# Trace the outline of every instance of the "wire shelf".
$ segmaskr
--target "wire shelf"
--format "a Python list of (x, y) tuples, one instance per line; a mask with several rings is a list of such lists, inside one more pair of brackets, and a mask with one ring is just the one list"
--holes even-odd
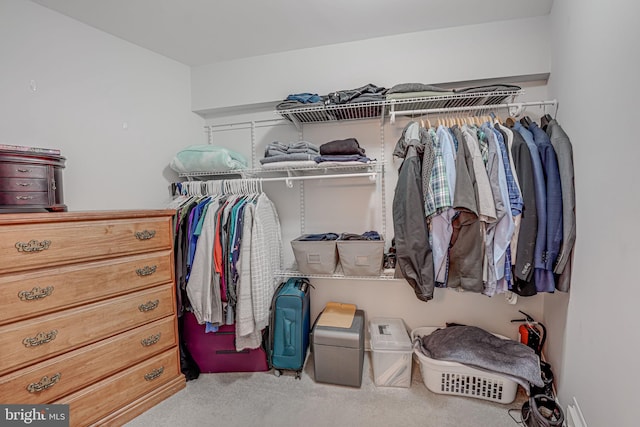
[(317, 105), (310, 106), (276, 110), (276, 114), (295, 123), (315, 123), (379, 118), (384, 115), (385, 111), (424, 110), (440, 108), (454, 108), (498, 104), (511, 97), (512, 102), (518, 96), (524, 93), (523, 89), (492, 91), (469, 93), (456, 93), (438, 96), (401, 99), (389, 99), (377, 101), (357, 103)]
[(359, 164), (337, 165), (333, 164), (329, 165), (322, 165), (322, 162), (316, 166), (300, 167), (262, 168), (224, 171), (208, 171), (198, 172), (178, 173), (179, 177), (194, 178), (202, 178), (213, 177), (226, 178), (230, 177), (235, 178), (255, 178), (266, 177), (274, 175), (281, 175), (285, 173), (291, 176), (298, 176), (308, 174), (319, 175), (336, 172), (348, 174), (349, 172), (358, 171), (383, 172), (384, 166), (382, 163), (373, 161), (373, 162)]

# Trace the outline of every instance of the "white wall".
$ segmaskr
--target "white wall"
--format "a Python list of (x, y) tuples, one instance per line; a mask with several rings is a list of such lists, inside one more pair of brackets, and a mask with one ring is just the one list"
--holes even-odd
[[(324, 94), (337, 90), (353, 88), (369, 83), (385, 87), (404, 82), (442, 83), (549, 72), (549, 37), (547, 17), (534, 18), (427, 31), (260, 56), (196, 67), (192, 68), (192, 107), (195, 112), (283, 100), (290, 93), (309, 92)], [(501, 52), (515, 53), (517, 59), (496, 57)]]
[(545, 302), (545, 317), (553, 336), (549, 348), (552, 364), (559, 368), (559, 399), (566, 406), (575, 395), (589, 426), (616, 426), (625, 427), (638, 425), (637, 400), (640, 377), (637, 361), (640, 345), (636, 328), (636, 315), (640, 293), (637, 270), (640, 248), (639, 229), (635, 221), (640, 205), (637, 187), (637, 165), (640, 149), (634, 130), (638, 111), (637, 102), (640, 91), (637, 84), (640, 31), (637, 22), (640, 6), (632, 1), (587, 2), (576, 0), (555, 0), (551, 14), (552, 54), (550, 93), (560, 101), (559, 121), (572, 139), (574, 151), (578, 237), (576, 243), (572, 289), (568, 297), (548, 298)]
[[(190, 71), (188, 67), (92, 28), (29, 1), (15, 0), (1, 0), (0, 7), (0, 143), (59, 148), (67, 159), (67, 166), (63, 173), (65, 201), (70, 210), (145, 208), (162, 208), (169, 199), (168, 183), (177, 179), (176, 175), (165, 169), (177, 150), (188, 144), (204, 142), (203, 120), (190, 111)], [(36, 85), (36, 92), (29, 89), (32, 79)], [(126, 121), (128, 129), (122, 129)]]

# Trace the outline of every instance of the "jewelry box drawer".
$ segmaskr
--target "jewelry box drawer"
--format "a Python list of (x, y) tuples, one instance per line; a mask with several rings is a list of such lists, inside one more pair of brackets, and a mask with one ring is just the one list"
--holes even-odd
[(7, 404), (43, 404), (59, 398), (135, 364), (157, 353), (177, 345), (175, 333), (175, 317), (168, 317), (95, 343), (4, 376), (0, 378), (0, 402)]
[(77, 308), (43, 316), (35, 319), (30, 319), (0, 327), (0, 347), (2, 354), (0, 361), (0, 375), (5, 373), (100, 340), (174, 313), (175, 298), (172, 284), (166, 284), (155, 288), (144, 290)]
[(30, 178), (47, 178), (48, 174), (48, 166), (44, 165), (28, 164), (5, 162), (0, 162), (0, 177)]
[(47, 179), (16, 178), (4, 178), (1, 182), (0, 187), (0, 191), (13, 192), (48, 192), (49, 187)]
[(19, 191), (4, 191), (0, 192), (0, 205), (49, 205), (49, 195), (47, 191), (41, 192), (30, 192), (23, 190)]
[(170, 249), (172, 245), (171, 218), (152, 218), (90, 221), (0, 225), (0, 257), (3, 261), (0, 267), (0, 273), (3, 273), (97, 259), (164, 249)]
[(173, 259), (170, 251), (165, 251), (55, 268), (38, 270), (33, 272), (0, 276), (0, 324), (19, 321), (25, 318), (44, 314), (101, 299), (173, 281)]
[(140, 397), (150, 393), (155, 389), (175, 379), (180, 376), (179, 368), (178, 353), (177, 349), (170, 349), (165, 352), (118, 373), (106, 379), (52, 403), (70, 405), (70, 425), (76, 427), (90, 425)]

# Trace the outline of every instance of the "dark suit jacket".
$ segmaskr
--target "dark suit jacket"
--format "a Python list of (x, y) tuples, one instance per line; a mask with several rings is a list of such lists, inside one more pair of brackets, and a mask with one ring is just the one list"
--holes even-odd
[(511, 150), (517, 177), (520, 187), (524, 204), (516, 252), (516, 262), (514, 270), (514, 286), (513, 291), (521, 295), (533, 295), (537, 293), (533, 282), (534, 260), (535, 245), (537, 233), (537, 216), (535, 190), (535, 185), (533, 175), (533, 167), (529, 148), (519, 132), (514, 131)]

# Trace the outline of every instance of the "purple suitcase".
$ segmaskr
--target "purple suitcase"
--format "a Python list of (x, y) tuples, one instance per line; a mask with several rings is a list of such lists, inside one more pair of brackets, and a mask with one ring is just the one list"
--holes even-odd
[(205, 333), (205, 325), (198, 324), (194, 314), (190, 312), (184, 312), (183, 334), (185, 345), (202, 373), (241, 372), (269, 371), (266, 354), (263, 348), (249, 350), (235, 351), (235, 325), (221, 325), (217, 332)]

